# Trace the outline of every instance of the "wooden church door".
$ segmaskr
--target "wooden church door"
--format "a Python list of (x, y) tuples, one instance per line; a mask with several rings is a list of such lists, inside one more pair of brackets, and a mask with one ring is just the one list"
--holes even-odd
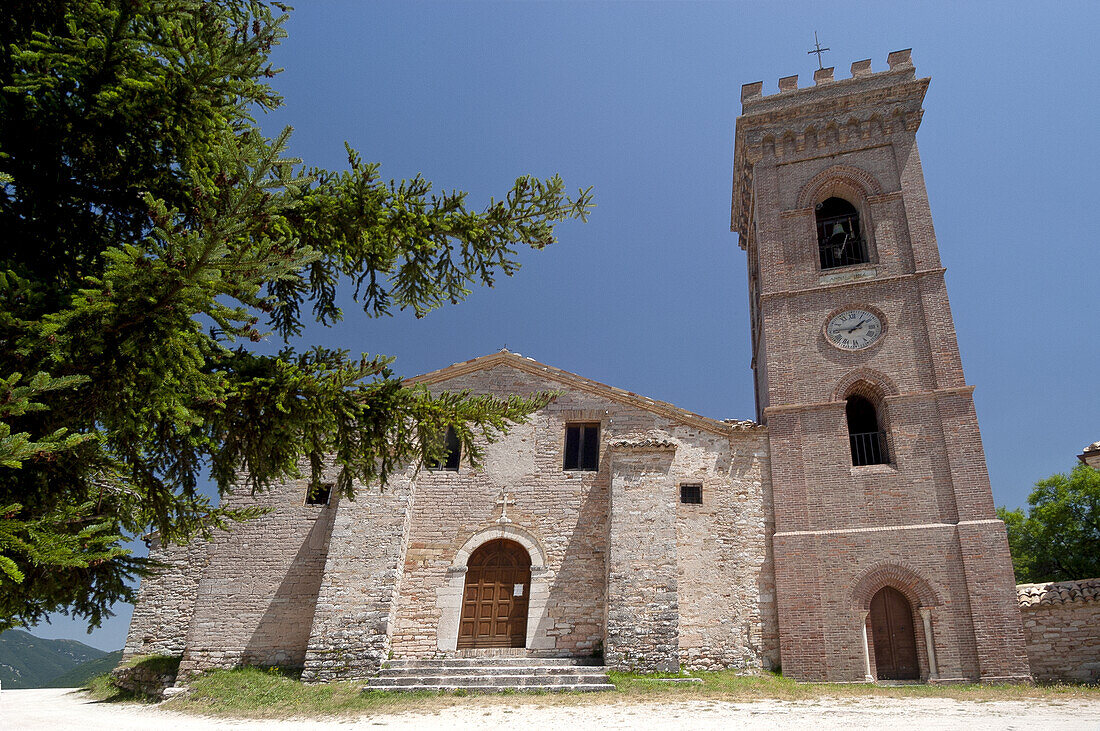
[(524, 547), (513, 541), (501, 539), (484, 544), (475, 551), (468, 561), (458, 642), (458, 648), (525, 647), (531, 575), (530, 557)]
[(891, 680), (919, 679), (920, 675), (916, 644), (912, 610), (908, 601), (902, 593), (891, 587), (884, 587), (871, 598), (870, 615), (878, 680)]

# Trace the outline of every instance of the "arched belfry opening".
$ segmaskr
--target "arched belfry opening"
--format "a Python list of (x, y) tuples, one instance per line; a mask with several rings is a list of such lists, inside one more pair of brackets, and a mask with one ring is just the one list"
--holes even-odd
[(522, 648), (526, 646), (528, 609), (531, 586), (531, 560), (527, 549), (518, 542), (502, 538), (486, 542), (470, 555), (466, 572), (457, 645), (458, 649), (493, 648)]
[(869, 617), (874, 651), (876, 675), (878, 680), (914, 680), (920, 678), (920, 671), (912, 607), (906, 596), (893, 587), (885, 586), (876, 593), (871, 600)]
[(860, 466), (889, 463), (889, 454), (885, 432), (881, 427), (879, 415), (875, 406), (868, 398), (858, 394), (852, 394), (846, 400), (846, 415), (853, 466)]
[(821, 270), (864, 263), (868, 262), (867, 247), (860, 230), (860, 216), (858, 211), (848, 200), (833, 196), (815, 205), (815, 211)]

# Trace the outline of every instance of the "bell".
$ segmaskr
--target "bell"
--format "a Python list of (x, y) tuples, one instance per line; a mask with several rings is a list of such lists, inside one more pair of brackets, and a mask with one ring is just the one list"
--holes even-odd
[(829, 239), (828, 244), (832, 251), (834, 259), (839, 259), (844, 251), (846, 247), (848, 236), (838, 225)]

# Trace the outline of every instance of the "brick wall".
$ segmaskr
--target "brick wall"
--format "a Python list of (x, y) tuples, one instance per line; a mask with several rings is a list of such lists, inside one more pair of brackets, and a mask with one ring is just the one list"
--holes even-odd
[[(865, 577), (877, 577), (881, 585), (863, 587), (868, 593), (896, 581), (913, 609), (922, 677), (933, 679), (1025, 680), (1028, 675), (1022, 632), (1014, 607), (1013, 580), (1003, 525), (996, 518), (970, 389), (964, 378), (915, 137), (929, 80), (918, 78), (907, 50), (890, 54), (887, 70), (871, 74), (869, 61), (854, 64), (851, 79), (834, 79), (831, 70), (815, 75), (815, 87), (800, 89), (788, 78), (778, 94), (763, 97), (759, 83), (744, 86), (736, 134), (732, 224), (746, 250), (761, 332), (753, 350), (758, 382), (769, 390), (758, 404), (770, 436), (775, 513), (774, 551), (783, 671), (800, 680), (862, 680), (867, 676), (869, 648), (863, 640), (867, 608), (857, 591)], [(857, 210), (870, 259), (863, 264), (821, 269), (814, 207), (834, 195), (850, 202)], [(852, 464), (844, 402), (853, 391), (874, 400), (890, 449), (890, 464), (857, 467)], [(883, 334), (874, 345), (855, 351), (837, 350), (823, 336), (823, 326), (833, 314), (849, 308), (872, 309), (884, 320)], [(924, 644), (931, 639), (936, 668)]]
[(1100, 578), (1076, 581), (1018, 585), (1016, 589), (1026, 642), (1026, 649), (1033, 676), (1037, 681), (1100, 682)]

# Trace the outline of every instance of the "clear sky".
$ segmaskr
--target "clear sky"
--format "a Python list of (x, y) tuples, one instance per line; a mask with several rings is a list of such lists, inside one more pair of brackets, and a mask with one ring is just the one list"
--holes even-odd
[[(292, 151), (312, 164), (335, 168), (346, 166), (345, 139), (391, 178), (423, 174), (440, 188), (469, 190), (472, 204), (505, 194), (516, 176), (561, 174), (571, 188), (593, 186), (597, 206), (588, 223), (559, 226), (559, 243), (542, 252), (524, 251), (517, 275), (420, 321), (408, 315), (369, 321), (350, 305), (343, 324), (309, 329), (302, 341), (397, 356), (397, 372), (410, 376), (507, 347), (549, 364), (716, 418), (754, 418), (744, 254), (729, 229), (734, 127), (742, 84), (759, 80), (774, 94), (778, 77), (798, 73), (802, 85), (812, 84), (814, 30), (828, 48), (824, 61), (846, 79), (850, 62), (871, 57), (874, 70), (885, 70), (888, 51), (912, 47), (918, 76), (932, 76), (918, 139), (967, 380), (976, 386), (975, 399), (997, 504), (1022, 505), (1035, 480), (1072, 467), (1082, 447), (1100, 438), (1097, 202), (1100, 180), (1097, 134), (1100, 103), (1095, 37), (1100, 15), (1098, 3), (547, 2), (300, 2), (274, 60), (286, 70), (274, 80), (287, 106), (260, 121), (271, 134), (293, 125)], [(40, 636), (71, 637), (107, 649), (122, 647), (131, 609), (119, 606), (118, 615), (90, 636), (64, 617), (31, 630)]]

